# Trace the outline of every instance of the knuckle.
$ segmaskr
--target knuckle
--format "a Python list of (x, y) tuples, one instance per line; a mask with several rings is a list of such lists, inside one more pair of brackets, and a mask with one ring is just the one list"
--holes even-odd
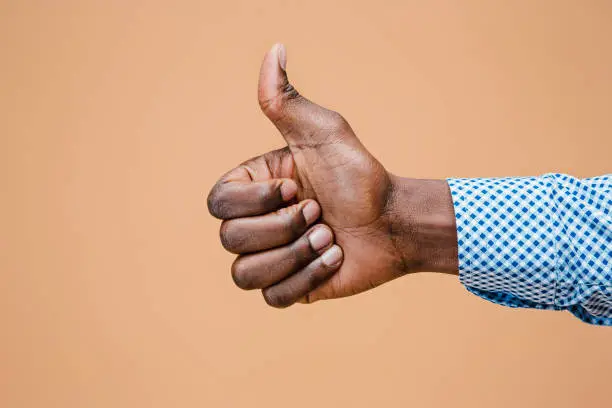
[(223, 221), (220, 228), (220, 239), (223, 247), (227, 250), (231, 252), (237, 253), (239, 248), (242, 244), (242, 239), (240, 238), (240, 234), (236, 233), (232, 225), (232, 221)]
[(275, 96), (268, 99), (259, 99), (259, 104), (262, 111), (268, 116), (274, 120), (278, 120), (282, 117), (283, 113), (282, 104), (283, 106), (283, 98), (281, 94)]
[(217, 184), (210, 192), (207, 198), (207, 204), (210, 214), (217, 218), (224, 218), (227, 214), (227, 205), (226, 200), (223, 199), (222, 194)]
[(265, 99), (260, 96), (259, 103), (261, 110), (273, 119), (280, 119), (283, 115), (283, 105), (288, 101), (300, 98), (300, 94), (299, 93), (292, 84), (286, 80), (280, 87), (278, 93), (271, 97)]
[(259, 104), (261, 109), (266, 113), (275, 111), (278, 107), (278, 98), (276, 97), (271, 97), (273, 98), (263, 99), (259, 99)]
[(238, 257), (232, 265), (231, 270), (231, 275), (234, 282), (236, 286), (244, 290), (254, 289), (254, 283), (251, 275), (249, 271), (244, 262), (242, 262), (242, 258)]
[(291, 297), (275, 288), (268, 288), (263, 290), (262, 289), (262, 293), (265, 301), (269, 306), (277, 308), (285, 308), (289, 306), (293, 303)]

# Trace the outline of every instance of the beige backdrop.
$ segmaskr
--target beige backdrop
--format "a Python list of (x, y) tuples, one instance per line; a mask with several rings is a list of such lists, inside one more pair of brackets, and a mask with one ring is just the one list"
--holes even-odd
[(276, 40), (287, 43), (291, 79), (306, 96), (345, 114), (364, 142), (393, 173), (417, 177), (531, 175), (554, 171), (583, 177), (611, 172), (612, 130), (612, 3), (605, 1), (297, 1), (5, 1), (0, 1), (0, 159), (2, 184), (0, 220), (0, 406), (5, 407), (579, 407), (609, 404), (612, 369), (612, 330), (585, 325), (567, 313), (504, 309), (469, 294), (454, 277), (429, 274), (410, 276), (354, 298), (280, 310), (268, 308), (258, 292), (243, 292), (233, 286), (228, 270), (233, 257), (223, 251), (217, 236), (218, 222), (208, 215), (204, 196), (219, 175), (242, 160), (282, 145), (282, 139), (257, 108), (256, 89), (260, 57)]

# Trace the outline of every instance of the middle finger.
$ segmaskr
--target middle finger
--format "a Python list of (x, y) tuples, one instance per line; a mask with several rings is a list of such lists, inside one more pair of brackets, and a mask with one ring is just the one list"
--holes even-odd
[(239, 254), (255, 252), (277, 247), (293, 241), (300, 237), (312, 223), (316, 221), (321, 213), (320, 205), (315, 201), (310, 199), (265, 215), (233, 219), (224, 221), (221, 226), (220, 235), (224, 248), (231, 252)]

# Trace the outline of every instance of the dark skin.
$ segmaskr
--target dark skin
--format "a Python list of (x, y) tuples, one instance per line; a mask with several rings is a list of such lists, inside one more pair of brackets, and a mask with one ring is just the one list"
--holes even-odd
[(260, 72), (258, 98), (263, 112), (274, 124), (285, 139), (287, 146), (247, 161), (224, 175), (213, 187), (208, 197), (208, 206), (212, 215), (223, 220), (220, 232), (221, 242), (226, 249), (238, 255), (232, 266), (232, 276), (237, 286), (244, 289), (261, 289), (267, 304), (276, 307), (286, 307), (297, 302), (305, 303), (357, 294), (409, 273), (423, 270), (457, 274), (457, 242), (452, 200), (446, 181), (402, 178), (389, 173), (362, 145), (346, 120), (339, 114), (315, 104), (300, 95), (288, 81), (286, 70), (286, 54), (283, 45), (276, 44), (265, 56)]

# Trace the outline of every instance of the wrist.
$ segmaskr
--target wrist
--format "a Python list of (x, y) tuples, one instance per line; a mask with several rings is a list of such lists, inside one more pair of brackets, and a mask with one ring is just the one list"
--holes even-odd
[(449, 186), (445, 180), (434, 180), (403, 178), (391, 175), (392, 186), (388, 203), (388, 210), (390, 225), (390, 233), (399, 257), (401, 267), (405, 273), (411, 272), (430, 271), (456, 274), (458, 270), (457, 241), (456, 224), (453, 204)]

